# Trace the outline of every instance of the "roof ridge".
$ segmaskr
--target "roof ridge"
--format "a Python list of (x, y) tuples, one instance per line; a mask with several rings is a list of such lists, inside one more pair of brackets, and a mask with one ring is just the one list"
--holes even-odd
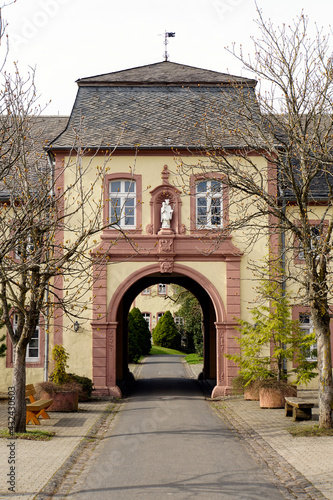
[(92, 76), (88, 77), (80, 78), (76, 81), (79, 86), (108, 84), (127, 85), (146, 84), (150, 85), (157, 84), (183, 84), (190, 83), (225, 84), (233, 82), (241, 82), (252, 85), (256, 85), (256, 80), (220, 72), (213, 70), (196, 67), (180, 63), (165, 61), (145, 65)]

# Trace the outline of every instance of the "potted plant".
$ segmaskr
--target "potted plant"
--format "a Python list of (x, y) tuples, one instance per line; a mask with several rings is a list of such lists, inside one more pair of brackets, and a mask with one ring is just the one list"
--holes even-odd
[(55, 345), (52, 352), (52, 357), (55, 362), (54, 369), (50, 377), (51, 382), (45, 382), (38, 384), (40, 397), (42, 399), (53, 399), (53, 402), (47, 411), (59, 411), (63, 412), (70, 411), (78, 411), (78, 402), (80, 389), (80, 385), (74, 381), (69, 381), (66, 369), (68, 367), (67, 362), (69, 355), (63, 346), (59, 345)]
[[(281, 274), (276, 273), (268, 279), (261, 279), (259, 289), (259, 297), (266, 302), (253, 308), (251, 312), (253, 323), (239, 319), (240, 326), (239, 330), (241, 335), (235, 338), (241, 347), (241, 354), (225, 356), (239, 364), (239, 374), (243, 378), (244, 394), (248, 387), (259, 392), (260, 406), (264, 408), (271, 408), (284, 407), (284, 396), (297, 396), (297, 389), (288, 382), (288, 376), (293, 372), (296, 376), (295, 383), (308, 383), (315, 375), (316, 363), (307, 361), (304, 353), (315, 340), (314, 334), (305, 335), (299, 327), (299, 323), (290, 319), (290, 309), (288, 295), (281, 289)], [(296, 367), (287, 371), (287, 361), (295, 362)], [(276, 398), (272, 398), (275, 391)]]

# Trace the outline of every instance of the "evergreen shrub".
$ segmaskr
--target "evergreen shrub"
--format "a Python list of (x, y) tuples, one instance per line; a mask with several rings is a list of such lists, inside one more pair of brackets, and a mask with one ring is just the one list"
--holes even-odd
[(166, 311), (165, 313), (159, 321), (153, 331), (153, 341), (154, 345), (179, 350), (181, 343), (181, 336), (174, 322), (173, 316), (170, 311)]

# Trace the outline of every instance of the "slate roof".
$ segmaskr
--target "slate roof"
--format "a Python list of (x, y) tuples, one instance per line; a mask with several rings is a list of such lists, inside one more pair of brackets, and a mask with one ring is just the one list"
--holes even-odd
[[(239, 118), (237, 114), (237, 100), (235, 96), (235, 84), (242, 88), (245, 95), (253, 99), (256, 81), (248, 79), (170, 62), (162, 62), (135, 68), (81, 79), (77, 81), (79, 88), (73, 109), (66, 130), (52, 142), (51, 147), (55, 149), (61, 148), (66, 149), (72, 147), (78, 129), (86, 147), (95, 148), (107, 145), (120, 148), (132, 148), (139, 144), (141, 150), (146, 148), (197, 147), (205, 142), (205, 126), (203, 118), (206, 112), (210, 119), (209, 126), (215, 129), (219, 126), (218, 114), (210, 111), (228, 107), (236, 122)], [(224, 146), (235, 146), (226, 131), (224, 137)]]
[(77, 80), (78, 85), (129, 85), (133, 84), (154, 85), (166, 85), (170, 84), (175, 85), (183, 85), (212, 84), (216, 85), (227, 84), (231, 81), (246, 84), (256, 85), (256, 81), (241, 77), (199, 68), (172, 62), (164, 61), (164, 62), (147, 65), (110, 73), (90, 77), (82, 78)]
[[(29, 173), (32, 186), (35, 181), (34, 178), (34, 173), (38, 170), (41, 172), (46, 171), (48, 164), (47, 154), (45, 149), (52, 140), (64, 130), (68, 121), (68, 116), (31, 116), (25, 123), (28, 138), (26, 142), (27, 151), (29, 151), (29, 158), (31, 167)], [(11, 185), (15, 191), (15, 179), (9, 174), (6, 179), (6, 184), (2, 181), (0, 181), (0, 201), (4, 201), (7, 200), (12, 192)], [(10, 123), (7, 116), (2, 116), (0, 122), (4, 130), (8, 131), (8, 127), (10, 127)], [(5, 146), (2, 153), (5, 154)]]

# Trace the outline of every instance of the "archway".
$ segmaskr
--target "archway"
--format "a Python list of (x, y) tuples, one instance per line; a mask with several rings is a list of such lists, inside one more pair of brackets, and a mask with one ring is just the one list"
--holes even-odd
[[(203, 377), (209, 379), (216, 379), (216, 384), (213, 394), (215, 396), (230, 393), (230, 386), (227, 371), (228, 367), (223, 354), (225, 350), (228, 326), (224, 304), (216, 289), (205, 276), (189, 267), (174, 263), (173, 273), (162, 273), (159, 264), (155, 264), (142, 268), (128, 277), (116, 290), (108, 306), (106, 323), (99, 323), (98, 328), (93, 324), (93, 332), (104, 330), (106, 341), (105, 364), (105, 386), (102, 387), (95, 383), (98, 392), (111, 394), (120, 397), (121, 393), (117, 381), (125, 381), (128, 376), (127, 349), (127, 320), (129, 309), (134, 299), (143, 289), (160, 282), (178, 284), (191, 291), (198, 299), (203, 310), (204, 318), (204, 368)], [(99, 366), (104, 365), (100, 355), (96, 361), (93, 355), (93, 370), (97, 360)], [(233, 324), (231, 326), (234, 335)]]

